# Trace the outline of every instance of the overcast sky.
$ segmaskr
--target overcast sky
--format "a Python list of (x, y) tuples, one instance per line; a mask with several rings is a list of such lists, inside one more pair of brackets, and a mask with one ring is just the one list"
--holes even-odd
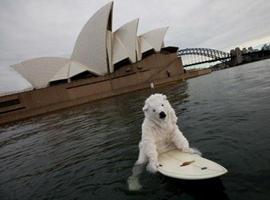
[[(232, 47), (240, 45), (247, 46), (270, 41), (270, 0), (264, 0), (167, 0), (114, 0), (113, 25), (114, 30), (123, 24), (135, 18), (140, 18), (138, 34), (139, 34), (155, 28), (166, 26), (170, 27), (165, 39), (165, 44), (177, 46), (181, 48), (194, 47), (206, 47), (224, 50), (228, 50)], [(94, 13), (98, 9), (109, 1), (107, 0), (0, 0), (0, 67), (7, 66), (11, 64), (35, 57), (46, 56), (63, 56), (68, 57), (71, 53), (76, 39), (81, 29), (86, 22)]]

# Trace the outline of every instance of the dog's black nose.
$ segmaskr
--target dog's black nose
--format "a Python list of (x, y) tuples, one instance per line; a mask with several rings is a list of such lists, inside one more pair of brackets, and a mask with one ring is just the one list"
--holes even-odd
[(163, 119), (167, 116), (166, 115), (163, 111), (159, 113), (160, 118)]

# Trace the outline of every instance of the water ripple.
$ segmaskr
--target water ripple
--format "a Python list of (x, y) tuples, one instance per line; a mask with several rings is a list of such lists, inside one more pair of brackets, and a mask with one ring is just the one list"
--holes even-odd
[[(210, 199), (267, 199), (270, 195), (268, 188), (270, 177), (270, 150), (269, 146), (270, 140), (269, 134), (270, 126), (270, 89), (269, 85), (270, 71), (270, 60), (216, 72), (209, 75), (190, 80), (184, 83), (131, 93), (81, 106), (45, 116), (35, 118), (9, 126), (0, 127), (0, 200), (11, 199), (133, 199), (197, 199), (203, 198)], [(165, 93), (173, 106), (179, 119), (178, 124), (192, 145), (200, 149), (205, 157), (215, 160), (229, 169), (229, 174), (219, 179), (215, 179), (203, 182), (188, 182), (170, 179), (160, 175), (143, 174), (142, 181), (145, 189), (135, 194), (126, 189), (126, 180), (137, 157), (143, 117), (142, 108), (144, 101), (152, 92), (158, 92)]]

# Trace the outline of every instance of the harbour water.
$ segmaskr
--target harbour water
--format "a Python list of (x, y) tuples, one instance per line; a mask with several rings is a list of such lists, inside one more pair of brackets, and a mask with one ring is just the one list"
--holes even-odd
[[(27, 200), (42, 199), (133, 199), (219, 199), (244, 200), (248, 199), (265, 200), (270, 199), (270, 73), (270, 59), (216, 72), (181, 83), (150, 90), (144, 90), (96, 102), (55, 113), (31, 119), (11, 125), (0, 127), (0, 200), (13, 199)], [(221, 177), (204, 181), (182, 181), (165, 177), (159, 174), (154, 175), (144, 172), (141, 177), (142, 190), (137, 192), (129, 192), (126, 182), (138, 153), (137, 145), (140, 139), (143, 116), (142, 108), (144, 101), (150, 94), (160, 92), (167, 95), (178, 116), (178, 125), (193, 146), (198, 148), (206, 158), (216, 161), (226, 167), (229, 173)]]

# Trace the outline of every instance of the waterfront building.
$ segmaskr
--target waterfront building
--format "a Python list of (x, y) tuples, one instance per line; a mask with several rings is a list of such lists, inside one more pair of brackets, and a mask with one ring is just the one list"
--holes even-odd
[(125, 24), (116, 30), (112, 31), (113, 15), (113, 2), (110, 2), (97, 11), (88, 21), (82, 29), (76, 41), (70, 58), (56, 57), (43, 57), (30, 59), (10, 66), (24, 77), (33, 87), (33, 91), (21, 92), (10, 95), (0, 94), (0, 124), (25, 118), (57, 110), (124, 93), (154, 86), (171, 82), (180, 81), (184, 80), (184, 73), (181, 58), (177, 56), (178, 47), (164, 47), (164, 38), (168, 27), (154, 29), (138, 36), (137, 32), (139, 20), (135, 19)]

